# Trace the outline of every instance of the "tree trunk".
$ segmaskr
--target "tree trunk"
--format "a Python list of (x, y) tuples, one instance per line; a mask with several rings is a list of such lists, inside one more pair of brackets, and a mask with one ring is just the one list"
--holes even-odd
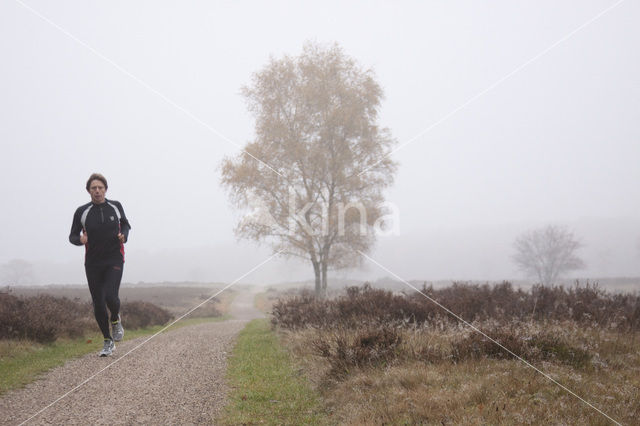
[(321, 280), (322, 290), (322, 294), (323, 292), (322, 298), (326, 298), (327, 294), (327, 266), (328, 266), (326, 261), (325, 261), (321, 263), (322, 273)]
[(315, 276), (315, 293), (317, 298), (321, 299), (325, 298), (324, 297), (322, 289), (321, 274), (321, 270), (319, 262), (315, 261), (312, 260)]

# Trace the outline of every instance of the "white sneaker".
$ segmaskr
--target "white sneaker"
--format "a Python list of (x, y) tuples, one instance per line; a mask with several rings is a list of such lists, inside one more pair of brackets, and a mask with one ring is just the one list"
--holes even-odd
[(120, 315), (118, 315), (118, 319), (116, 322), (112, 322), (112, 332), (113, 340), (118, 342), (122, 340), (124, 335), (124, 330), (121, 322)]
[(110, 356), (113, 352), (114, 349), (115, 351), (115, 345), (113, 341), (114, 340), (106, 339), (108, 340), (104, 340), (104, 345), (103, 349), (99, 352), (98, 356), (103, 357)]

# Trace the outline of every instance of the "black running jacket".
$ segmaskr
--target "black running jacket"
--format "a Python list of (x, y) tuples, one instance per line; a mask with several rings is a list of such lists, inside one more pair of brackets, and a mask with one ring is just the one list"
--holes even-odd
[(104, 203), (98, 205), (91, 202), (79, 207), (75, 212), (69, 237), (70, 243), (81, 246), (80, 237), (81, 233), (85, 231), (88, 239), (85, 249), (85, 265), (115, 265), (124, 263), (124, 246), (117, 237), (118, 233), (122, 233), (127, 241), (131, 227), (126, 217), (122, 206), (118, 201), (105, 199)]

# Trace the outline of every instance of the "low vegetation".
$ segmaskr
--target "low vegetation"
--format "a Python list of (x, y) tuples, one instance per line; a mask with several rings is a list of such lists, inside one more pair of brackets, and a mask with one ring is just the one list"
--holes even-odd
[(640, 413), (640, 295), (610, 294), (593, 285), (563, 287), (535, 287), (530, 291), (515, 289), (507, 282), (496, 286), (459, 284), (443, 289), (423, 288), (422, 292), (457, 314), (491, 338), (485, 337), (420, 294), (401, 295), (365, 286), (348, 288), (345, 295), (329, 300), (318, 300), (306, 293), (283, 299), (273, 305), (273, 324), (279, 331), (299, 366), (323, 397), (324, 407), (337, 423), (413, 423), (439, 423), (505, 424), (534, 422), (608, 424), (609, 420), (514, 356), (521, 357), (603, 411), (612, 418), (623, 423), (633, 423)]
[(421, 293), (413, 292), (409, 295), (400, 295), (368, 286), (347, 288), (346, 295), (329, 300), (317, 300), (309, 291), (297, 296), (284, 299), (272, 306), (273, 322), (282, 328), (293, 329), (309, 326), (323, 328), (338, 326), (356, 326), (362, 324), (413, 325), (426, 325), (432, 327), (457, 324), (459, 320), (431, 301), (434, 300), (468, 322), (489, 320), (501, 323), (513, 321), (573, 321), (581, 324), (625, 332), (640, 331), (640, 295), (607, 293), (596, 285), (587, 284), (583, 286), (577, 285), (572, 288), (535, 286), (529, 291), (514, 288), (510, 283), (505, 282), (496, 286), (456, 283), (449, 287), (435, 290), (431, 287), (423, 287)]
[[(18, 297), (8, 292), (2, 292), (0, 296), (0, 339), (26, 339), (41, 343), (49, 343), (61, 338), (76, 338), (96, 330), (96, 325), (91, 304), (87, 302), (44, 294), (31, 297)], [(151, 303), (138, 301), (122, 305), (122, 315), (126, 320), (127, 329), (135, 329), (167, 323), (172, 317), (168, 311)]]
[[(208, 298), (223, 288), (225, 284), (208, 283), (164, 282), (155, 284), (147, 283), (132, 284), (128, 283), (122, 283), (119, 294), (121, 302), (125, 304), (136, 301), (149, 302), (168, 310), (171, 314), (177, 316)], [(0, 292), (9, 292), (20, 297), (30, 297), (44, 294), (87, 302), (91, 301), (90, 294), (86, 285), (50, 285), (48, 286), (25, 286), (7, 287), (0, 289)], [(212, 301), (217, 309), (223, 314), (227, 313), (226, 308), (234, 297), (236, 292), (234, 288), (229, 288), (215, 297)], [(207, 303), (202, 307), (209, 307), (212, 303)]]
[(60, 337), (68, 337), (72, 338), (81, 336), (92, 326), (92, 319), (90, 315), (90, 305), (81, 303), (65, 298), (58, 298), (48, 295), (43, 295), (27, 298), (20, 298), (9, 293), (0, 293), (0, 339), (26, 339), (44, 343), (54, 341)]

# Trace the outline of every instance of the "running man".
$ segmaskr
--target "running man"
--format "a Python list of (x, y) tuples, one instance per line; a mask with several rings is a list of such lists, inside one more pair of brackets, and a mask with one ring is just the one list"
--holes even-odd
[[(81, 206), (75, 211), (69, 239), (72, 244), (85, 247), (85, 269), (94, 309), (94, 315), (104, 337), (104, 346), (99, 356), (110, 356), (115, 348), (114, 341), (122, 340), (124, 333), (119, 312), (120, 312), (119, 288), (123, 272), (124, 256), (124, 243), (127, 243), (130, 226), (121, 204), (117, 201), (105, 199), (105, 195), (108, 188), (107, 181), (101, 174), (94, 173), (89, 178), (86, 184), (86, 189), (91, 197), (91, 202)], [(109, 312), (111, 321), (111, 331), (110, 329)]]

